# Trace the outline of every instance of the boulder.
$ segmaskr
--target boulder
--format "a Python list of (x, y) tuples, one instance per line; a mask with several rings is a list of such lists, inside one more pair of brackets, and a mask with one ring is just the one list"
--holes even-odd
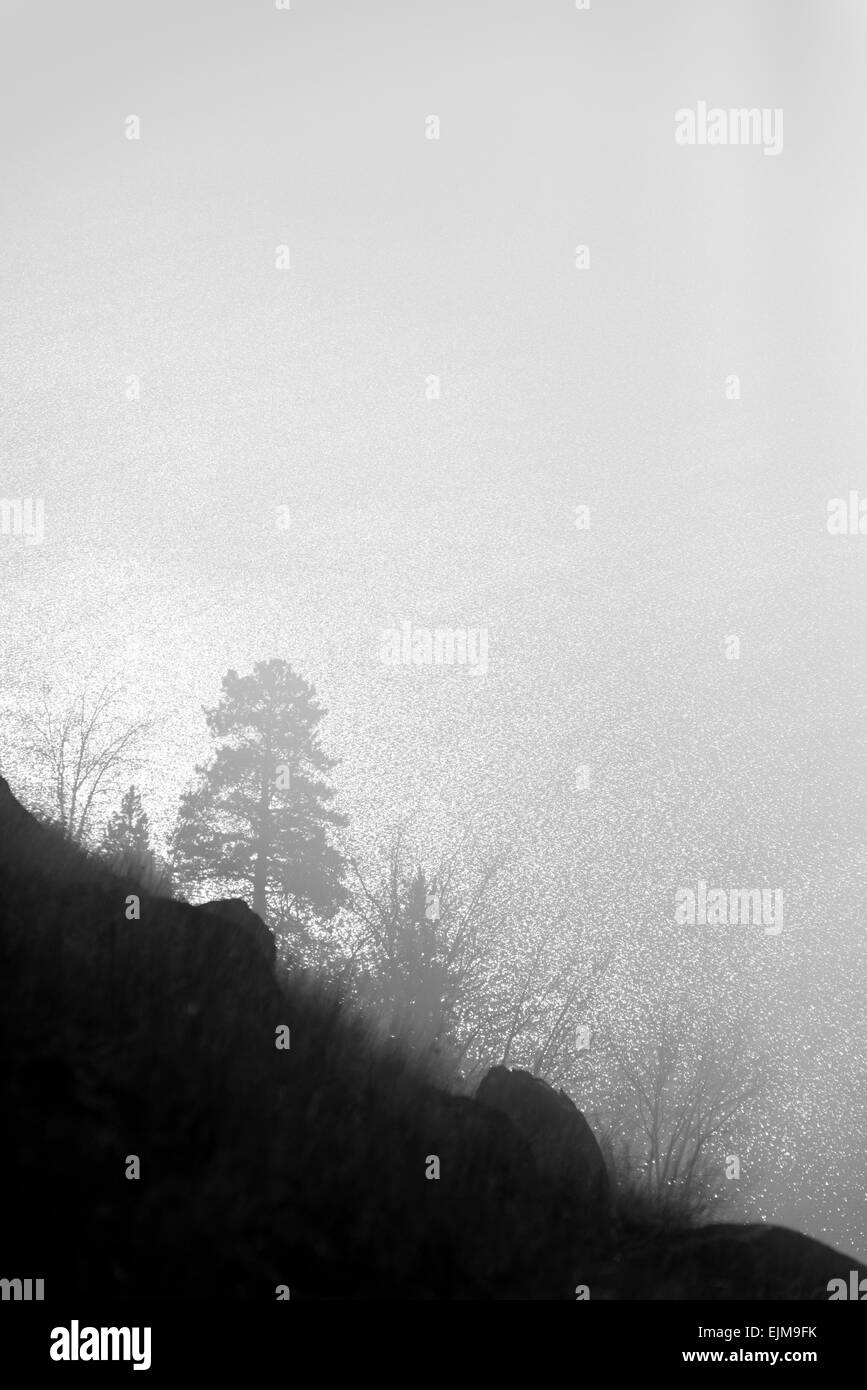
[(662, 1227), (652, 1233), (636, 1228), (623, 1232), (611, 1256), (585, 1270), (592, 1298), (605, 1300), (718, 1301), (829, 1301), (832, 1296), (851, 1298), (863, 1279), (867, 1293), (867, 1267), (858, 1259), (794, 1230), (763, 1223), (747, 1225), (720, 1222), (692, 1229)]
[(273, 970), (276, 960), (276, 946), (273, 934), (258, 914), (253, 911), (242, 898), (215, 900), (196, 906), (195, 911), (200, 914), (206, 914), (233, 923), (255, 943)]
[(557, 1195), (560, 1215), (573, 1231), (578, 1248), (583, 1251), (589, 1243), (596, 1243), (607, 1235), (610, 1217), (610, 1185), (604, 1158), (593, 1133), (582, 1114), (563, 1090), (555, 1091), (549, 1084), (525, 1071), (498, 1066), (486, 1074), (475, 1093), (477, 1101), (506, 1115), (528, 1144), (541, 1178)]

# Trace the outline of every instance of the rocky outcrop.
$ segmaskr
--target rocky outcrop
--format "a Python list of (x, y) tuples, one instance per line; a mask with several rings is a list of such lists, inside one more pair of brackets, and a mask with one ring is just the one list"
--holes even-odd
[(244, 899), (235, 898), (215, 900), (196, 906), (195, 910), (209, 919), (218, 918), (225, 922), (231, 923), (257, 947), (268, 964), (273, 968), (276, 961), (276, 946), (273, 934), (258, 914), (253, 912)]
[(609, 1257), (587, 1268), (586, 1276), (591, 1298), (606, 1300), (666, 1300), (749, 1301), (794, 1300), (829, 1301), (833, 1288), (832, 1281), (841, 1279), (848, 1290), (853, 1279), (867, 1278), (867, 1267), (852, 1256), (793, 1230), (772, 1225), (719, 1223), (686, 1230), (668, 1229), (649, 1235), (638, 1227), (621, 1234)]
[[(566, 1298), (571, 1284), (570, 1255), (557, 1233), (554, 1207), (526, 1142), (505, 1116), (439, 1089), (401, 1054), (380, 1046), (325, 988), (300, 975), (275, 977), (273, 937), (242, 902), (193, 905), (159, 897), (111, 872), (31, 817), (8, 792), (0, 811), (0, 1109), (14, 1142), (0, 1147), (0, 1215), (6, 1255), (70, 1296), (240, 1297), (273, 1301), (275, 1285), (286, 1283), (294, 1298), (453, 1299)], [(140, 1179), (124, 1180), (129, 1155), (140, 1160)]]
[(528, 1144), (541, 1177), (556, 1196), (560, 1217), (574, 1230), (579, 1256), (588, 1238), (598, 1242), (606, 1238), (610, 1211), (610, 1186), (604, 1158), (593, 1133), (582, 1114), (562, 1090), (556, 1091), (543, 1080), (525, 1071), (498, 1066), (487, 1072), (476, 1092), (477, 1101), (506, 1115)]

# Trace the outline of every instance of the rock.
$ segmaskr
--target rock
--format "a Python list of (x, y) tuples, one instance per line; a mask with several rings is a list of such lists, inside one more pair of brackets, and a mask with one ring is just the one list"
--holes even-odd
[(562, 1090), (556, 1092), (549, 1084), (525, 1071), (498, 1066), (487, 1073), (476, 1091), (476, 1101), (506, 1114), (528, 1144), (543, 1182), (550, 1183), (559, 1200), (560, 1215), (571, 1227), (579, 1251), (604, 1238), (608, 1233), (610, 1206), (610, 1186), (604, 1158), (594, 1135), (584, 1117)]
[(413, 1233), (413, 1245), (422, 1256), (421, 1265), (441, 1274), (444, 1258), (451, 1262), (446, 1280), (430, 1295), (461, 1299), (570, 1300), (576, 1279), (574, 1245), (557, 1209), (557, 1197), (545, 1179), (527, 1141), (516, 1124), (504, 1112), (466, 1097), (447, 1095), (432, 1089), (425, 1092), (412, 1123), (423, 1135), (420, 1152), (438, 1157), (441, 1169), (438, 1181), (422, 1183), (418, 1200), (423, 1206), (421, 1229)]
[(769, 1224), (716, 1223), (692, 1229), (662, 1228), (650, 1234), (633, 1227), (625, 1236), (613, 1256), (586, 1270), (592, 1298), (640, 1301), (650, 1300), (751, 1301), (828, 1301), (831, 1297), (833, 1280), (842, 1280), (847, 1292), (867, 1275), (867, 1267), (855, 1258), (798, 1232)]
[(212, 915), (233, 923), (243, 932), (248, 933), (251, 940), (255, 941), (272, 969), (276, 961), (276, 946), (273, 934), (258, 914), (254, 912), (243, 899), (234, 898), (210, 901), (196, 906), (195, 912)]
[(762, 1223), (747, 1225), (721, 1223), (699, 1228), (674, 1244), (668, 1263), (677, 1269), (678, 1297), (744, 1299), (829, 1300), (829, 1281), (841, 1278), (848, 1287), (851, 1272), (856, 1271), (858, 1280), (867, 1276), (867, 1268), (853, 1257), (801, 1233), (785, 1228)]
[(0, 828), (8, 860), (14, 861), (13, 856), (22, 856), (27, 862), (41, 850), (47, 838), (52, 832), (50, 828), (42, 825), (16, 798), (6, 780), (0, 775)]

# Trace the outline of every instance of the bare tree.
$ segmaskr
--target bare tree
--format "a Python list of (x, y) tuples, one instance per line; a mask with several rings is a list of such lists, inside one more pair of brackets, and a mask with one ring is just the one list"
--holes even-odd
[[(577, 1034), (584, 1025), (599, 982), (613, 958), (614, 950), (610, 945), (600, 952), (594, 951), (582, 933), (574, 931), (568, 917), (564, 915), (544, 929), (532, 935), (529, 954), (514, 974), (512, 986), (508, 992), (506, 1016), (502, 1024), (502, 1050), (497, 1060), (504, 1066), (518, 1059), (526, 1069), (554, 1084), (562, 1081), (575, 1066), (576, 1056), (581, 1050)], [(510, 952), (510, 959), (513, 963), (517, 957)]]
[(589, 1054), (590, 1018), (595, 1004), (598, 985), (613, 956), (613, 946), (594, 942), (589, 935), (577, 929), (567, 913), (540, 930), (534, 923), (512, 918), (506, 909), (500, 919), (484, 980), (467, 1005), (467, 1023), (472, 1018), (476, 1027), (467, 1033), (463, 1055), (465, 1079), (472, 1080), (494, 1064), (518, 1066), (554, 1084), (574, 1088)]
[(134, 749), (141, 736), (150, 726), (149, 721), (128, 722), (121, 714), (119, 708), (120, 689), (111, 681), (92, 694), (86, 688), (70, 703), (60, 708), (53, 704), (50, 687), (42, 685), (37, 713), (20, 715), (24, 738), (24, 748), (40, 781), (47, 810), (71, 837), (82, 841), (86, 836), (92, 814), (105, 795), (116, 789), (120, 778), (134, 762)]
[(750, 1052), (742, 1035), (724, 1041), (707, 1026), (699, 1033), (682, 1016), (666, 1013), (652, 1045), (639, 1061), (630, 1061), (618, 1053), (618, 1068), (627, 1088), (635, 1124), (634, 1133), (641, 1146), (643, 1178), (648, 1190), (659, 1196), (669, 1195), (678, 1202), (699, 1203), (720, 1175), (719, 1156), (713, 1152), (713, 1146), (724, 1141), (734, 1123), (744, 1119), (751, 1103), (766, 1089), (770, 1078), (764, 1061)]

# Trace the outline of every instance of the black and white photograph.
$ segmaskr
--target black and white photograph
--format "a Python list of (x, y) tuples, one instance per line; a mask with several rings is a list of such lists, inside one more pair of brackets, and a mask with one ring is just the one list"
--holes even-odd
[[(210, 1348), (247, 1325), (278, 1351), (317, 1322), (314, 1302), (561, 1301), (581, 1367), (671, 1368), (694, 1361), (833, 1364), (858, 1315), (823, 1305), (867, 1300), (867, 3), (851, 0), (0, 0), (0, 1373), (11, 1336), (30, 1374), (190, 1374), (199, 1363), (184, 1328), (209, 1327)], [(270, 1381), (266, 1350), (248, 1363), (251, 1385)]]

